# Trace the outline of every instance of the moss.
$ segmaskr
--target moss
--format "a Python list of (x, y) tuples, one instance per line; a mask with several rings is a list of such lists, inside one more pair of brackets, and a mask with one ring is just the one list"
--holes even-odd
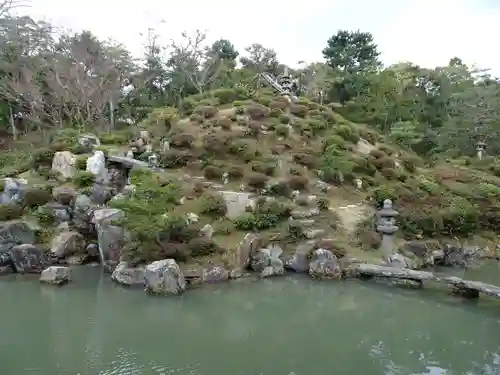
[(22, 206), (13, 203), (11, 204), (0, 205), (0, 221), (6, 221), (18, 219), (22, 217), (24, 211)]
[(90, 187), (94, 183), (95, 177), (91, 172), (82, 171), (78, 171), (73, 178), (73, 183), (76, 187), (81, 188)]
[(34, 208), (43, 205), (47, 203), (52, 200), (52, 195), (51, 190), (40, 188), (34, 187), (30, 187), (25, 190), (23, 198), (23, 203), (26, 207), (30, 208)]

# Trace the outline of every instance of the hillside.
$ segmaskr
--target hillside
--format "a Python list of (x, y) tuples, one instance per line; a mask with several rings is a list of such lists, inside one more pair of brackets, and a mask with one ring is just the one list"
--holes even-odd
[[(468, 239), (472, 243), (483, 245), (485, 239), (493, 241), (500, 222), (500, 178), (496, 176), (500, 170), (492, 160), (454, 159), (439, 161), (424, 160), (409, 150), (390, 142), (371, 127), (346, 120), (334, 106), (324, 106), (303, 97), (293, 104), (265, 89), (250, 93), (243, 90), (220, 89), (201, 95), (185, 98), (182, 108), (164, 107), (154, 109), (138, 126), (96, 135), (100, 144), (94, 147), (86, 130), (65, 129), (54, 133), (45, 147), (27, 149), (21, 141), (10, 153), (3, 153), (1, 175), (25, 179), (26, 184), (18, 201), (4, 192), (0, 209), (0, 221), (22, 219), (35, 229), (38, 244), (61, 260), (79, 263), (99, 260), (97, 252), (88, 252), (89, 246), (107, 248), (103, 257), (116, 262), (121, 257), (137, 264), (172, 257), (185, 266), (196, 264), (223, 264), (230, 269), (236, 268), (240, 255), (238, 246), (248, 232), (259, 233), (260, 246), (277, 243), (287, 255), (300, 249), (327, 248), (339, 257), (379, 261), (380, 236), (375, 230), (373, 215), (384, 199), (390, 198), (399, 212), (397, 237), (399, 241)], [(107, 176), (88, 167), (93, 150), (107, 154)], [(115, 225), (123, 226), (129, 234), (124, 243), (108, 238)], [(130, 162), (123, 156), (134, 149), (136, 160), (130, 174), (131, 185), (126, 182)], [(153, 153), (158, 156), (158, 168), (151, 169), (145, 166)], [(117, 214), (117, 208), (126, 214), (124, 218)], [(5, 189), (12, 185), (12, 180), (6, 180)]]

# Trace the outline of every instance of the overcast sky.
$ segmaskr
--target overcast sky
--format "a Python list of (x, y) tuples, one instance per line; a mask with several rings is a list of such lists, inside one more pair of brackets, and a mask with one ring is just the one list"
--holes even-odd
[(321, 52), (328, 38), (339, 29), (368, 31), (372, 33), (381, 53), (382, 60), (387, 64), (403, 61), (411, 61), (426, 67), (446, 64), (452, 56), (458, 56), (467, 64), (475, 64), (482, 68), (491, 68), (496, 75), (500, 75), (500, 0), (337, 0), (308, 0), (304, 1), (262, 0), (243, 1), (227, 0), (131, 0), (89, 0), (81, 1), (53, 0), (32, 0), (32, 8), (22, 11), (34, 17), (50, 20), (58, 25), (75, 30), (88, 29), (101, 38), (112, 38), (124, 44), (136, 55), (140, 55), (144, 38), (139, 34), (147, 32), (148, 27), (155, 27), (165, 40), (179, 37), (182, 31), (206, 30), (211, 40), (223, 37), (232, 41), (239, 50), (252, 43), (260, 43), (267, 47), (275, 49), (281, 62), (294, 66), (300, 59), (309, 62), (322, 59)]

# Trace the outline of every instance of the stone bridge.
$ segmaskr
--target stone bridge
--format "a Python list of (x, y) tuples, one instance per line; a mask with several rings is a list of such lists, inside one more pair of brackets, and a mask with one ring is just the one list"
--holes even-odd
[(398, 280), (404, 280), (415, 283), (421, 287), (425, 281), (432, 281), (445, 284), (452, 287), (453, 292), (469, 298), (479, 298), (479, 292), (495, 298), (500, 298), (500, 287), (476, 281), (466, 280), (457, 277), (449, 276), (440, 276), (434, 273), (425, 271), (420, 271), (368, 264), (359, 264), (354, 268), (357, 275), (362, 278), (364, 277), (369, 278), (374, 277)]

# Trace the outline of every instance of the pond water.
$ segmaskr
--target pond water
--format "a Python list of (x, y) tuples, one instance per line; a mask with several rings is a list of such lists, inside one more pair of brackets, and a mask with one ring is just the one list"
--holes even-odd
[[(258, 375), (445, 374), (500, 374), (500, 302), (485, 298), (472, 302), (450, 296), (439, 289), (407, 290), (371, 282), (352, 281), (336, 282), (315, 282), (306, 277), (284, 277), (278, 279), (210, 286), (188, 292), (182, 296), (170, 298), (150, 297), (140, 290), (129, 290), (114, 284), (96, 268), (80, 268), (74, 274), (74, 282), (59, 288), (39, 284), (34, 277), (0, 278), (0, 374), (5, 375), (131, 375), (154, 374), (199, 375)], [(492, 273), (500, 273), (495, 263)]]

